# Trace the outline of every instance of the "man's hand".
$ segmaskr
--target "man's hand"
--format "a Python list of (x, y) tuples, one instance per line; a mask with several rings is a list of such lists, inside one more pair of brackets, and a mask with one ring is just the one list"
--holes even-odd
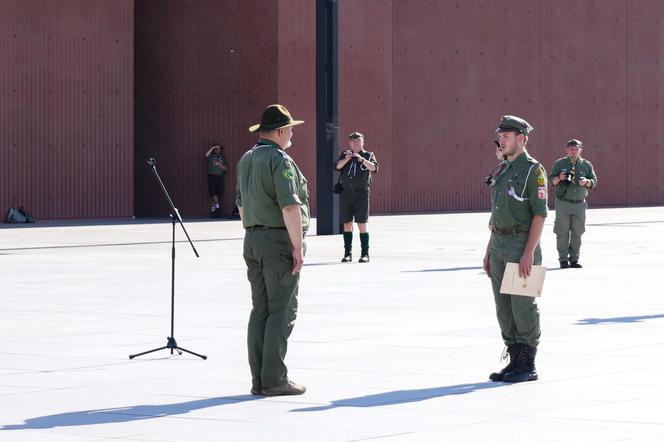
[(292, 271), (292, 275), (296, 275), (301, 269), (303, 265), (303, 257), (302, 250), (301, 248), (299, 249), (293, 249), (292, 255), (294, 264)]
[(524, 249), (523, 254), (519, 262), (519, 277), (526, 278), (530, 275), (534, 261), (534, 254), (540, 239), (543, 229), (545, 218), (541, 215), (535, 215), (532, 220), (528, 236), (528, 240)]
[(525, 252), (522, 256), (519, 262), (519, 276), (524, 279), (530, 276), (534, 259), (533, 253), (529, 253)]
[(352, 157), (357, 160), (359, 161), (363, 161), (364, 158), (358, 153), (353, 153)]
[(302, 241), (303, 243), (302, 221), (300, 207), (297, 203), (283, 207), (282, 212), (284, 220), (293, 249), (292, 254), (294, 265), (292, 271), (293, 276), (301, 270), (303, 263)]
[(580, 177), (578, 181), (579, 185), (585, 187), (588, 182), (588, 180), (584, 177)]
[(490, 264), (489, 256), (490, 255), (486, 254), (483, 259), (483, 268), (488, 277), (491, 277)]
[(344, 160), (350, 160), (353, 156), (353, 152), (350, 150), (348, 150), (344, 152), (345, 156)]

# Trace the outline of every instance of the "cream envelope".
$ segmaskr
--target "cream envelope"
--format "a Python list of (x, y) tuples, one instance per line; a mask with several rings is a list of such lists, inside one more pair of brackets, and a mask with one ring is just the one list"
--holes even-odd
[(536, 297), (540, 297), (542, 292), (546, 272), (547, 268), (542, 266), (533, 265), (530, 276), (525, 279), (519, 277), (519, 263), (507, 263), (503, 277), (500, 292), (506, 294)]

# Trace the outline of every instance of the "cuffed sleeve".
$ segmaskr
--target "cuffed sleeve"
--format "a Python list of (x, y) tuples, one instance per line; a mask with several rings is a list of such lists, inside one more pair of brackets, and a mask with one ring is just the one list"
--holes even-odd
[(296, 182), (295, 181), (297, 175), (294, 170), (290, 158), (282, 157), (276, 160), (276, 163), (273, 169), (273, 180), (277, 203), (280, 209), (293, 204), (301, 205), (302, 203), (298, 195)]

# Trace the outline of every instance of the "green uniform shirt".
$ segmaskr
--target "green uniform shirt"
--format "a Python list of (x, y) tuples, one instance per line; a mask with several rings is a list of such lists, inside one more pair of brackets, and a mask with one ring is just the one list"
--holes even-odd
[(309, 229), (310, 221), (308, 199), (307, 181), (293, 160), (277, 144), (267, 140), (261, 139), (254, 147), (243, 155), (237, 166), (237, 191), (236, 204), (243, 209), (242, 217), (243, 227), (247, 228), (258, 225), (273, 227), (285, 227), (282, 210), (286, 206), (298, 204), (301, 208), (303, 233)]
[(219, 162), (222, 165), (226, 165), (225, 160), (223, 156), (219, 154), (219, 155), (215, 154), (211, 154), (207, 157), (208, 165), (208, 175), (217, 175), (221, 176), (224, 175), (224, 170), (220, 167), (214, 164), (215, 161)]
[(594, 171), (592, 164), (588, 161), (580, 157), (576, 162), (572, 162), (568, 156), (556, 160), (554, 164), (549, 177), (551, 179), (559, 175), (564, 170), (573, 172), (574, 175), (572, 181), (561, 181), (555, 188), (557, 198), (569, 201), (581, 201), (585, 199), (588, 193), (588, 188), (584, 186), (580, 186), (578, 183), (579, 178), (584, 177), (591, 182), (591, 189), (597, 185), (597, 177)]
[(344, 189), (370, 189), (372, 179), (371, 175), (378, 171), (379, 166), (374, 153), (363, 150), (359, 152), (362, 157), (371, 162), (376, 166), (375, 172), (371, 172), (366, 166), (353, 159), (347, 162), (342, 169), (336, 169), (336, 164), (345, 158), (345, 154), (342, 153), (335, 164), (335, 169), (341, 173), (340, 180), (341, 184)]
[(525, 152), (512, 161), (508, 161), (504, 170), (496, 179), (491, 194), (492, 209), (490, 222), (498, 229), (515, 229), (521, 231), (529, 231), (530, 226), (533, 216), (538, 215), (546, 217), (548, 212), (547, 201), (547, 179), (545, 169), (535, 160)]

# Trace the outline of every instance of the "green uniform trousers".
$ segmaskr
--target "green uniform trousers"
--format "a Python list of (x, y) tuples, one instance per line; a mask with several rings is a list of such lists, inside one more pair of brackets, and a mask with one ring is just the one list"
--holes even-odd
[(293, 276), (291, 272), (293, 267), (292, 246), (286, 229), (248, 228), (245, 233), (243, 256), (247, 266), (247, 274), (252, 294), (252, 308), (249, 320), (247, 337), (249, 362), (252, 378), (252, 386), (257, 389), (278, 386), (288, 382), (288, 372), (284, 361), (287, 350), (287, 341), (293, 329), (297, 313), (297, 299), (299, 280), (299, 273)]
[[(519, 232), (512, 234), (499, 234), (494, 232), (491, 237), (489, 249), (490, 257), (490, 267), (491, 279), (498, 321), (503, 339), (506, 345), (519, 343), (528, 345), (532, 347), (537, 347), (541, 333), (538, 307), (533, 297), (514, 295), (501, 294), (500, 289), (507, 261), (518, 263), (523, 253), (528, 237), (528, 232)], [(542, 260), (541, 250), (538, 243), (534, 255), (534, 264), (540, 265)]]
[(585, 230), (587, 202), (583, 200), (579, 202), (572, 202), (560, 199), (556, 199), (555, 212), (556, 210), (556, 216), (554, 224), (554, 232), (557, 238), (557, 249), (560, 261), (578, 261), (580, 255), (581, 237)]

